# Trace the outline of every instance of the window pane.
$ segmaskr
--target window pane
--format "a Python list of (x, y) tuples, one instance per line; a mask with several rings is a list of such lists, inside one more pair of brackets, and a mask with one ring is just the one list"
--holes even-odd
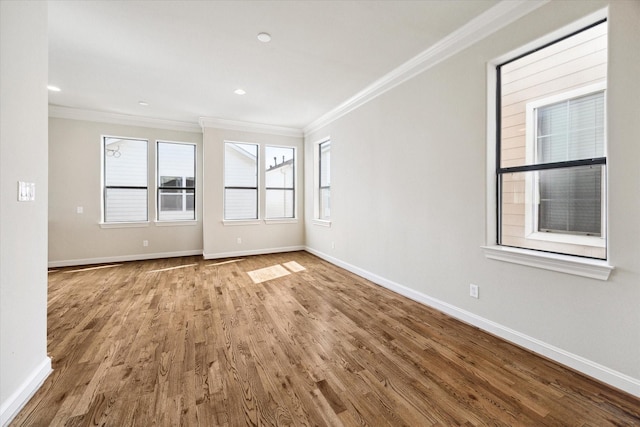
[[(605, 240), (601, 234), (603, 213), (604, 187), (602, 183), (605, 171), (605, 166), (587, 166), (570, 168), (501, 174), (501, 245), (606, 259)], [(587, 242), (585, 238), (593, 239)]]
[(540, 231), (559, 232), (600, 236), (601, 232), (602, 180), (602, 167), (578, 167), (561, 169), (538, 171), (540, 199), (538, 228)]
[(158, 142), (157, 147), (159, 184), (163, 187), (180, 187), (187, 186), (194, 187), (195, 167), (195, 153), (196, 147), (192, 144), (186, 144), (162, 142)]
[(147, 221), (147, 189), (131, 189), (109, 188), (105, 190), (105, 222), (120, 222), (143, 221)]
[(331, 215), (330, 214), (330, 188), (320, 188), (320, 206), (319, 213), (320, 219), (329, 219)]
[(266, 189), (266, 218), (294, 218), (294, 190), (284, 190)]
[(159, 192), (159, 207), (158, 220), (195, 220), (195, 211), (194, 206), (195, 194), (195, 190), (169, 190), (161, 189)]
[(327, 187), (331, 185), (330, 172), (330, 142), (327, 142), (320, 144), (320, 187)]
[(123, 139), (111, 138), (107, 137), (105, 140), (105, 182), (106, 186), (128, 186), (147, 187), (147, 141), (143, 140)]
[(257, 189), (225, 189), (225, 195), (224, 218), (227, 219), (239, 220), (246, 219), (257, 219)]
[(604, 157), (605, 149), (604, 129), (605, 99), (603, 89), (607, 79), (607, 23), (603, 23), (500, 66), (500, 101), (501, 107), (499, 127), (501, 135), (500, 166), (504, 168), (542, 163)]
[(254, 144), (234, 143), (227, 142), (225, 145), (225, 187), (257, 187), (258, 177), (257, 159), (258, 155), (258, 145)]

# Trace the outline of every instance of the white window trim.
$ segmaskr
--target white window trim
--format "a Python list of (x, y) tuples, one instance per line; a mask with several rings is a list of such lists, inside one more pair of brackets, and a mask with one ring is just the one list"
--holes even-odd
[(328, 220), (324, 220), (315, 218), (313, 219), (312, 220), (312, 224), (319, 226), (326, 227), (330, 228), (332, 223)]
[(291, 224), (298, 223), (298, 219), (296, 218), (268, 218), (264, 220), (264, 223), (268, 225), (279, 224)]
[(140, 228), (149, 227), (150, 223), (149, 221), (142, 221), (138, 222), (100, 222), (99, 224), (100, 228), (105, 229), (128, 228)]
[[(602, 198), (601, 215), (601, 236), (591, 236), (557, 233), (539, 232), (537, 223), (539, 203), (538, 196), (537, 181), (528, 173), (526, 181), (525, 198), (528, 202), (525, 212), (525, 238), (534, 240), (570, 244), (602, 248), (606, 247), (607, 222), (606, 207), (606, 195)], [(600, 82), (532, 101), (526, 104), (526, 159), (528, 165), (536, 162), (536, 140), (537, 108), (602, 91), (606, 100), (606, 81)], [(604, 152), (607, 153), (606, 127), (607, 121), (605, 117), (605, 131)], [(606, 172), (602, 178), (602, 188), (606, 188)]]
[(585, 277), (606, 281), (614, 268), (607, 261), (574, 256), (543, 252), (533, 250), (494, 245), (490, 246), (481, 246), (485, 254), (486, 258), (564, 273)]
[(496, 167), (496, 99), (497, 82), (495, 70), (496, 66), (510, 59), (561, 37), (586, 26), (595, 21), (608, 16), (608, 9), (604, 8), (560, 30), (552, 33), (493, 60), (487, 63), (487, 82), (486, 161), (486, 229), (485, 238), (486, 244), (482, 248), (487, 258), (491, 259), (559, 272), (602, 280), (608, 280), (611, 272), (615, 267), (607, 261), (544, 252), (524, 249), (519, 249), (496, 245), (497, 231), (497, 197), (496, 190), (497, 186)]
[(249, 219), (245, 220), (223, 220), (222, 222), (224, 226), (235, 226), (254, 225), (259, 225), (263, 223), (263, 221), (259, 219)]
[(157, 220), (153, 222), (155, 226), (164, 227), (187, 226), (194, 226), (198, 224), (198, 220)]

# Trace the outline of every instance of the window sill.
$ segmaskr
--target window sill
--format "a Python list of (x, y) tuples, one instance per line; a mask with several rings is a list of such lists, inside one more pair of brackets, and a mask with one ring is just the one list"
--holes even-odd
[(198, 220), (169, 220), (167, 221), (154, 221), (154, 225), (160, 227), (164, 227), (185, 226), (194, 226), (198, 224)]
[(328, 220), (314, 219), (312, 220), (312, 224), (319, 226), (331, 228), (331, 221)]
[(263, 222), (262, 221), (257, 219), (253, 219), (249, 220), (223, 220), (222, 222), (224, 226), (235, 226), (254, 225), (259, 225)]
[(572, 235), (559, 233), (545, 232), (534, 232), (526, 236), (527, 239), (568, 244), (587, 246), (602, 248), (606, 247), (606, 241), (604, 238), (591, 236), (577, 235)]
[(291, 224), (298, 223), (298, 222), (297, 218), (282, 218), (280, 219), (265, 219), (264, 222), (269, 225), (272, 224)]
[(610, 265), (604, 260), (600, 260), (557, 254), (542, 252), (531, 250), (501, 246), (483, 246), (486, 258), (555, 271), (585, 277), (606, 281), (614, 267)]
[(99, 223), (100, 228), (106, 229), (129, 228), (140, 228), (149, 227), (149, 221), (143, 222), (113, 222), (105, 223), (103, 222)]

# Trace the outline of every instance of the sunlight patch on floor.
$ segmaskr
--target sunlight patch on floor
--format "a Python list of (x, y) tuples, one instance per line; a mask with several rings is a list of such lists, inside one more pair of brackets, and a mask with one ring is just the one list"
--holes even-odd
[(183, 265), (179, 266), (171, 267), (160, 269), (148, 271), (147, 273), (161, 272), (166, 271), (183, 268), (194, 266), (198, 265), (196, 264), (198, 263), (195, 263), (191, 264)]
[(239, 261), (244, 261), (244, 259), (235, 259), (231, 260), (219, 262), (208, 264), (206, 265), (207, 267), (216, 266), (232, 263), (241, 262)]
[(287, 270), (283, 266), (279, 264), (273, 266), (260, 269), (248, 272), (247, 273), (251, 278), (255, 284), (270, 280), (292, 274)]
[(299, 272), (305, 270), (305, 268), (298, 263), (294, 261), (289, 262), (281, 264), (293, 273)]
[(123, 265), (121, 264), (114, 264), (110, 265), (107, 265), (91, 267), (84, 268), (72, 270), (65, 271), (64, 273), (70, 273), (87, 271), (94, 270), (109, 268), (117, 267)]

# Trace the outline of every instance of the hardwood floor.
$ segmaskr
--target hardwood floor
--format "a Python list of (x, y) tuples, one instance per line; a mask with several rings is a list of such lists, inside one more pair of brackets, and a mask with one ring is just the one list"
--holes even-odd
[[(577, 426), (640, 425), (640, 400), (610, 388), (367, 281), (302, 251), (229, 260), (204, 260), (194, 257), (125, 263), (101, 268), (63, 268), (49, 274), (48, 347), (55, 371), (11, 424), (15, 426), (245, 426), (293, 425), (298, 426), (564, 425)], [(282, 276), (254, 284), (268, 276), (270, 271)], [(249, 273), (279, 265), (277, 269)]]

